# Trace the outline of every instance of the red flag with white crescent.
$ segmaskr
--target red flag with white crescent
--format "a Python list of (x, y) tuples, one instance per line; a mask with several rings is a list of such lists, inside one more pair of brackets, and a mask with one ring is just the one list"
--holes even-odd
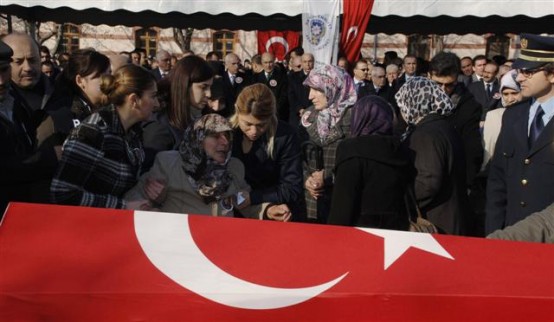
[(267, 52), (273, 53), (277, 60), (282, 61), (287, 53), (291, 50), (299, 45), (299, 33), (294, 31), (257, 31), (258, 43), (258, 53), (261, 54)]
[(554, 317), (554, 247), (547, 245), (370, 229), (259, 221), (255, 220), (123, 210), (11, 203), (0, 227), (0, 321), (465, 321), (548, 321)]
[(340, 45), (340, 52), (345, 55), (350, 63), (353, 63), (358, 60), (360, 53), (366, 29), (369, 21), (374, 0), (343, 0), (343, 15)]

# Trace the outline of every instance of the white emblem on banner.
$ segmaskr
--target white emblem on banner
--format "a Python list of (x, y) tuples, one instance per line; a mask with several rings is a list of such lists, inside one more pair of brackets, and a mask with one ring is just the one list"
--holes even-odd
[(306, 23), (309, 37), (308, 38), (309, 43), (314, 46), (318, 47), (319, 46), (326, 46), (327, 42), (322, 42), (326, 35), (328, 31), (332, 26), (330, 26), (328, 20), (325, 16), (319, 15), (314, 15), (316, 16), (311, 16), (307, 19)]

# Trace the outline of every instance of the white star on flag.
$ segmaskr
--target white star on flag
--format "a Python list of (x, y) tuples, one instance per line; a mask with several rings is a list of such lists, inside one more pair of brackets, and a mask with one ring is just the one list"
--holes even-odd
[(385, 271), (390, 266), (411, 247), (417, 248), (440, 256), (454, 260), (454, 259), (438, 242), (431, 234), (423, 233), (416, 233), (400, 231), (365, 228), (357, 228), (367, 233), (384, 238), (384, 267)]

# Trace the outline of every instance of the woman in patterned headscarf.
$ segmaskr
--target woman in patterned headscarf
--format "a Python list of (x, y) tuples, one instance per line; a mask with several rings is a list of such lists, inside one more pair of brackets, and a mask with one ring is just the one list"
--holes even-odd
[(438, 227), (440, 231), (450, 234), (461, 235), (465, 233), (470, 215), (467, 199), (465, 159), (463, 144), (456, 130), (444, 118), (451, 113), (454, 107), (449, 97), (434, 81), (421, 77), (415, 77), (401, 87), (395, 96), (402, 116), (408, 125), (408, 129), (405, 134), (403, 145), (416, 171), (414, 186), (415, 197), (423, 215)]
[(323, 65), (312, 70), (303, 84), (310, 87), (309, 98), (313, 104), (302, 116), (301, 121), (304, 136), (303, 155), (306, 167), (305, 178), (307, 213), (308, 220), (323, 223), (327, 221), (332, 193), (333, 179), (332, 171), (335, 165), (336, 148), (341, 141), (350, 135), (350, 107), (357, 101), (357, 96), (352, 78), (343, 69), (330, 65)]
[(239, 160), (231, 157), (232, 129), (228, 121), (223, 117), (217, 114), (207, 114), (198, 119), (185, 130), (184, 138), (177, 151), (165, 151), (158, 153), (153, 166), (150, 171), (142, 176), (139, 182), (125, 197), (130, 200), (148, 198), (162, 211), (167, 212), (204, 214), (216, 216), (233, 216), (235, 207), (240, 210), (243, 215), (253, 218), (261, 218), (265, 216), (269, 219), (287, 221), (290, 217), (290, 212), (286, 205), (271, 205), (267, 203), (245, 207), (241, 206), (242, 202), (242, 194), (251, 190), (244, 178), (244, 167)]

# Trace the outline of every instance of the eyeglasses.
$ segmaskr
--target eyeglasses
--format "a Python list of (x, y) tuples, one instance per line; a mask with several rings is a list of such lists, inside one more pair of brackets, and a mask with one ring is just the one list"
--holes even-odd
[(443, 83), (436, 81), (434, 81), (438, 86), (442, 88), (443, 86), (446, 89), (451, 89), (457, 85), (457, 81), (455, 81), (448, 83)]
[(534, 69), (528, 70), (530, 69), (516, 69), (517, 73), (522, 75), (526, 78), (529, 79), (535, 74), (541, 71), (543, 71), (546, 69), (541, 67), (541, 68)]

